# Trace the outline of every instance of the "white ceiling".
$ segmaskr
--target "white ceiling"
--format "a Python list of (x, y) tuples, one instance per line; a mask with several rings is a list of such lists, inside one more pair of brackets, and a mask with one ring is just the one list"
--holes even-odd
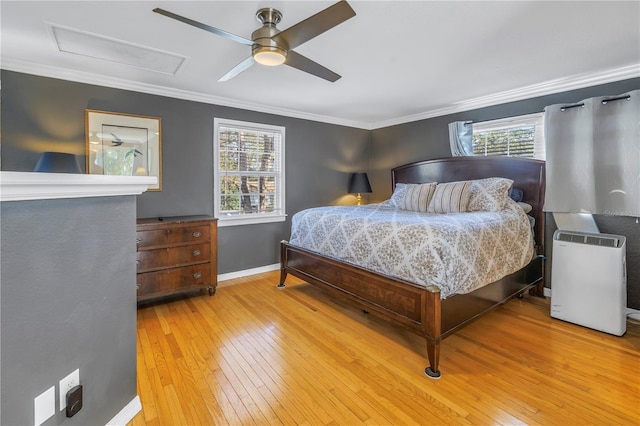
[[(343, 76), (334, 84), (286, 66), (274, 67), (255, 66), (226, 83), (216, 82), (226, 72), (251, 54), (249, 47), (151, 12), (155, 6), (247, 38), (260, 26), (254, 12), (263, 7), (276, 7), (284, 16), (278, 27), (281, 31), (334, 3), (334, 1), (71, 1), (1, 1), (2, 68), (10, 70), (256, 110), (370, 129), (529, 97), (640, 76), (640, 2), (546, 1), (485, 2), (481, 1), (350, 1), (356, 16), (299, 47), (295, 50)], [(54, 24), (188, 57), (174, 76), (58, 51), (48, 24)]]

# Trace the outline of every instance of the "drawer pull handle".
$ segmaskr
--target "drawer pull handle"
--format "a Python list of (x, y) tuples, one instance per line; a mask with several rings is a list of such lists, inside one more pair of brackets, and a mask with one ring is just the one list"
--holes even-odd
[(201, 253), (201, 251), (199, 250), (194, 250), (192, 253), (193, 256), (199, 256)]
[(198, 231), (192, 233), (193, 237), (197, 238), (201, 237), (202, 233)]
[(136, 285), (136, 290), (140, 290), (141, 286), (139, 283), (137, 284)]
[(140, 244), (142, 242), (142, 238), (138, 237), (136, 239), (136, 244)]
[(197, 272), (193, 274), (193, 276), (196, 280), (197, 279), (201, 278), (202, 274), (199, 272)]
[(138, 267), (141, 263), (142, 262), (138, 259), (136, 259), (136, 264)]

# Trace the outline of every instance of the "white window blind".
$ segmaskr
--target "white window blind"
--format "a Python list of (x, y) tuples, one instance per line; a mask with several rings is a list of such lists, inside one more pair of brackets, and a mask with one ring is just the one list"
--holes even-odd
[(544, 127), (544, 113), (539, 113), (482, 122), (473, 124), (473, 155), (484, 156), (492, 155), (529, 157), (544, 160), (545, 156)]
[(214, 119), (214, 157), (215, 178), (214, 187), (214, 207), (220, 226), (281, 221), (285, 220), (284, 193), (284, 153), (285, 127), (220, 119)]

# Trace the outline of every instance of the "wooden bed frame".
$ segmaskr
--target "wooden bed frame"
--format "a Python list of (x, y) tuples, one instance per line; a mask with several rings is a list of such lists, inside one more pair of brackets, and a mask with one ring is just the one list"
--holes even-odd
[(544, 271), (543, 257), (544, 247), (544, 214), (542, 210), (545, 186), (545, 162), (537, 160), (505, 157), (454, 157), (418, 162), (397, 167), (392, 170), (392, 184), (407, 183), (444, 182), (485, 178), (498, 176), (514, 180), (513, 187), (523, 190), (525, 202), (532, 205), (533, 209), (529, 214), (535, 218), (536, 257), (524, 268), (493, 283), (467, 294), (459, 294), (440, 300), (440, 289), (434, 285), (425, 287), (405, 281), (392, 278), (293, 246), (286, 241), (281, 241), (281, 272), (279, 288), (283, 288), (288, 273), (326, 290), (333, 296), (346, 301), (370, 313), (425, 336), (430, 366), (424, 370), (428, 377), (440, 378), (439, 363), (440, 341), (483, 314), (516, 296), (520, 297), (528, 288), (533, 295), (542, 296)]

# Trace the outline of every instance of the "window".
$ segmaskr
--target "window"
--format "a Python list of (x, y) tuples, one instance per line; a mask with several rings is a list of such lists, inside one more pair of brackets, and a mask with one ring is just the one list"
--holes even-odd
[(545, 156), (544, 133), (544, 113), (531, 114), (477, 123), (473, 123), (473, 156), (489, 156), (493, 155), (529, 157), (544, 160)]
[(284, 155), (285, 131), (284, 127), (221, 119), (215, 118), (214, 126), (214, 210), (219, 220), (219, 226), (227, 226), (243, 224), (284, 221), (286, 217), (284, 202)]

